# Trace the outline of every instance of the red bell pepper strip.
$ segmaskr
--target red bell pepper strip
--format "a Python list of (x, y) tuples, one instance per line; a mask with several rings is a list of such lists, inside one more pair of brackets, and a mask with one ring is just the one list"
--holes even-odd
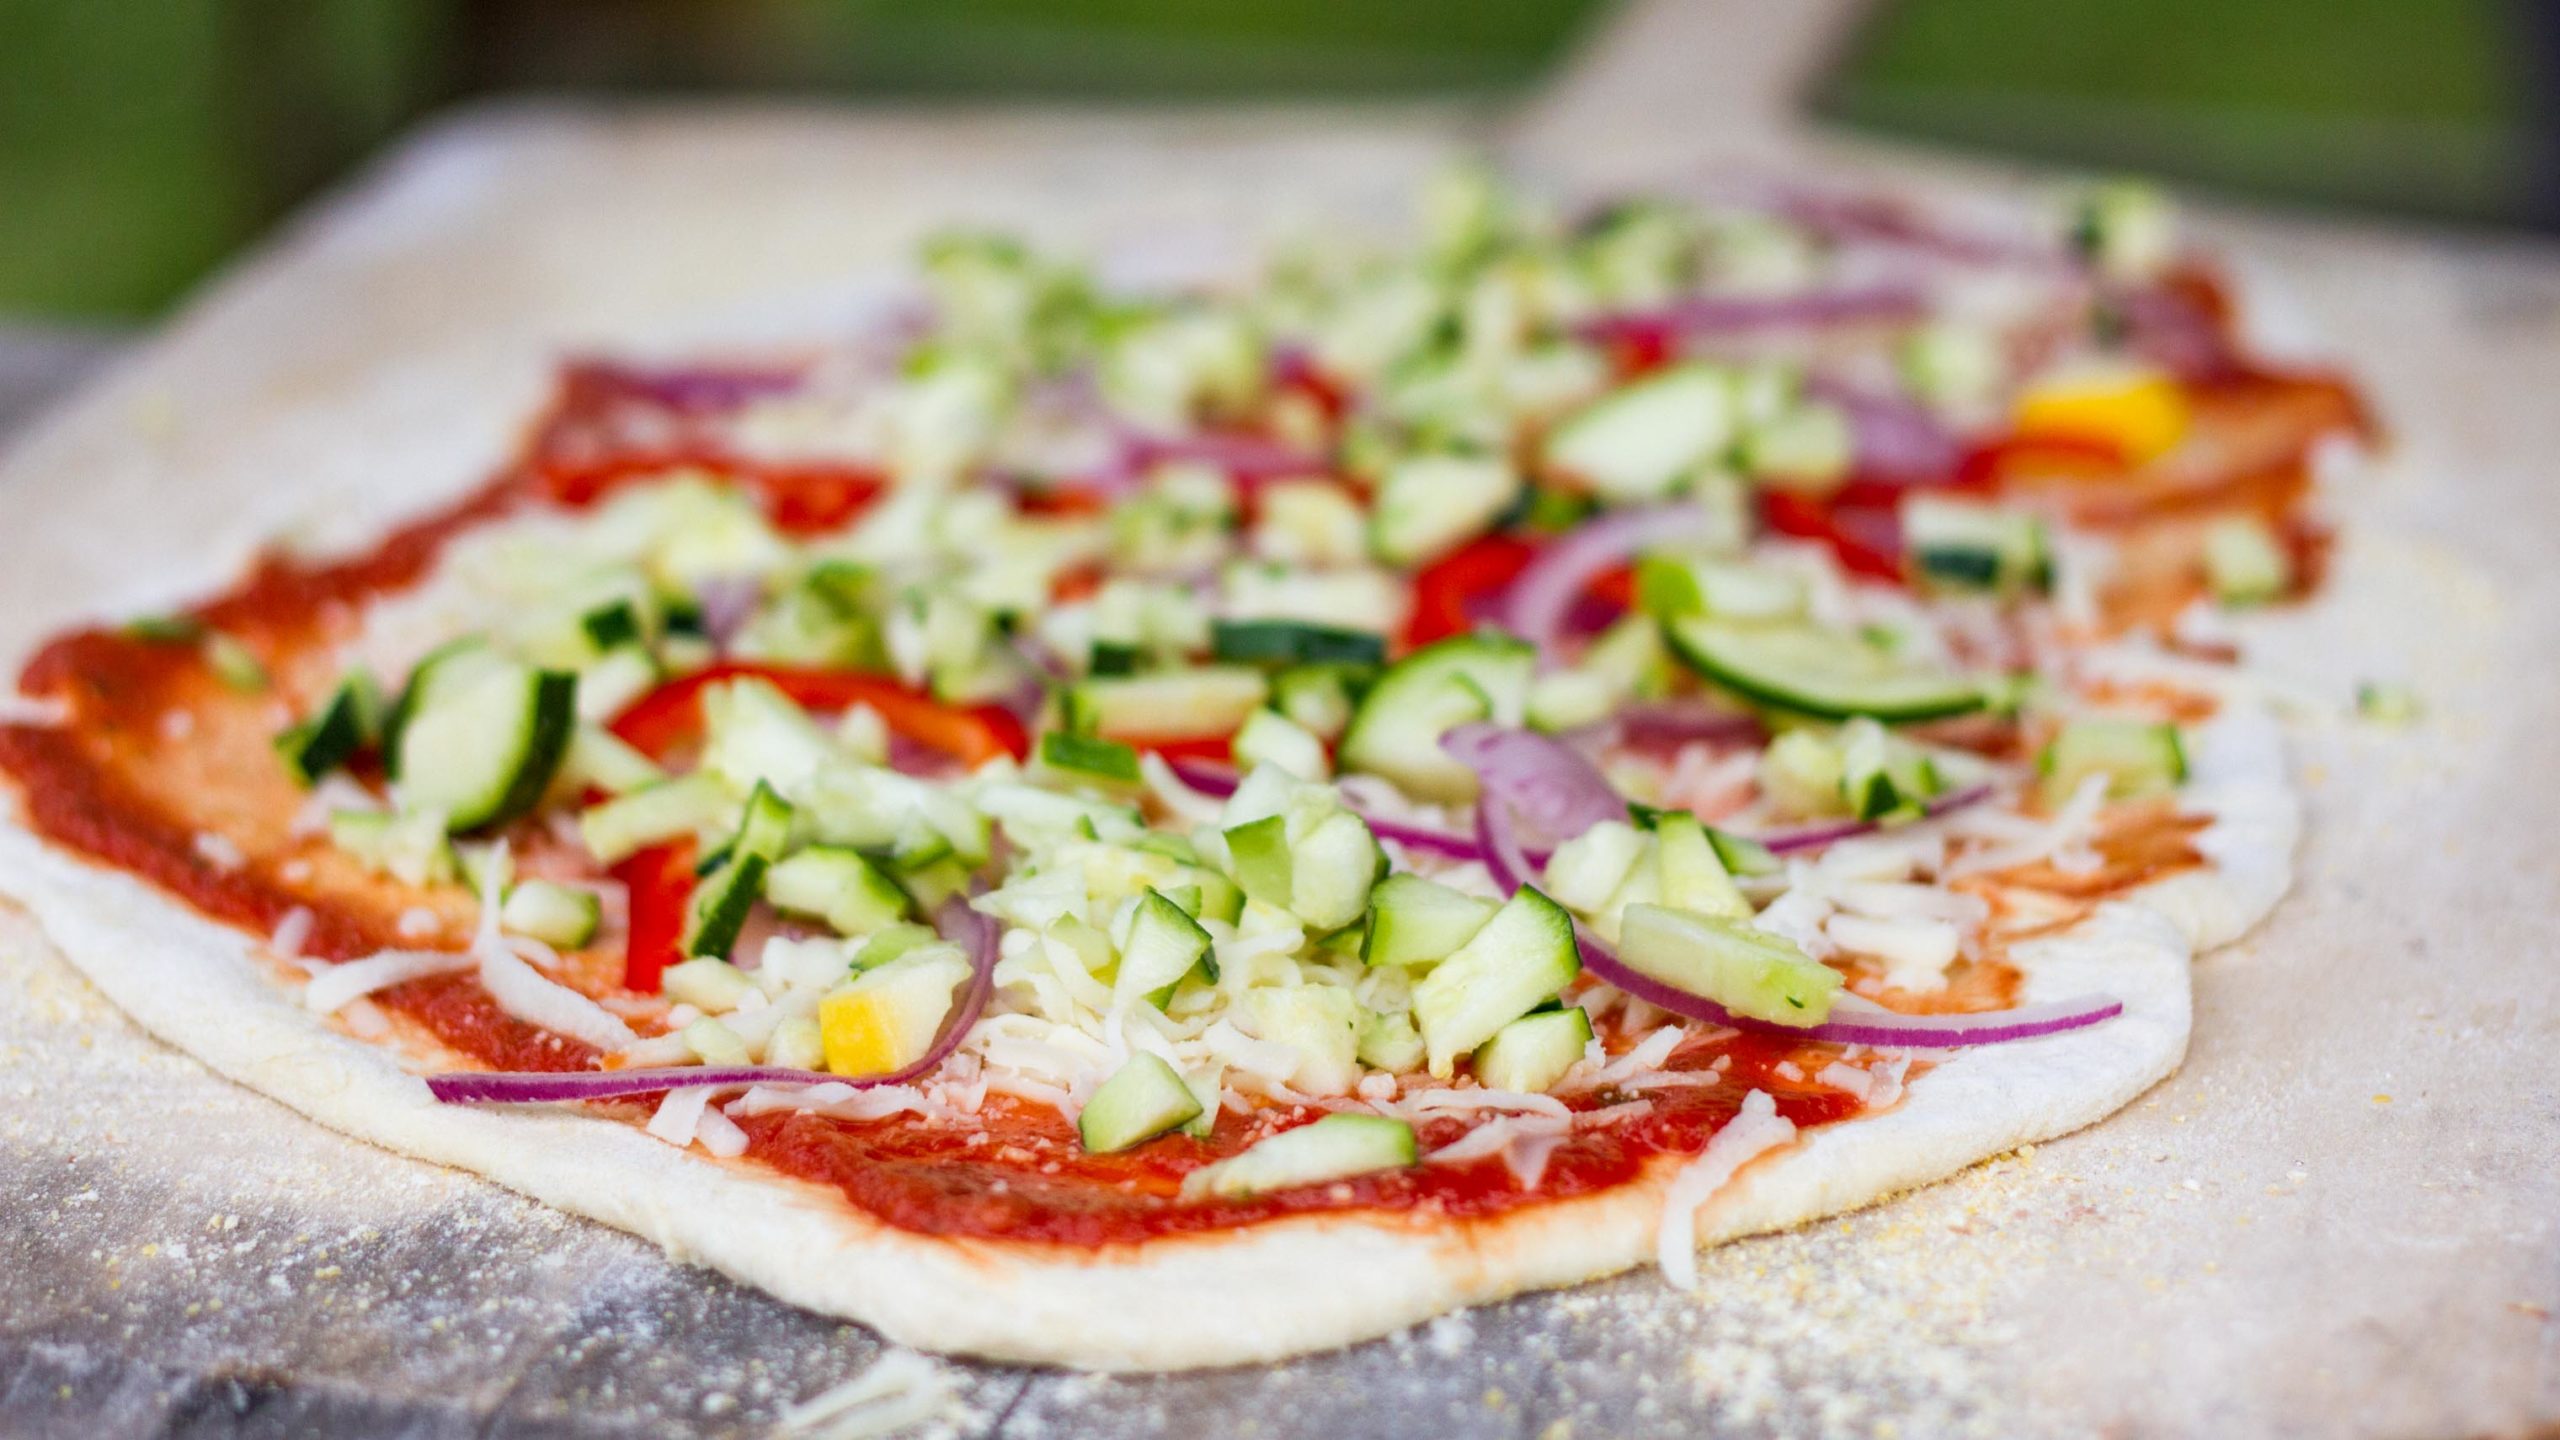
[(1422, 568), (1414, 578), (1413, 609), (1403, 638), (1408, 646), (1417, 647), (1471, 630), (1476, 622), (1471, 607), (1507, 587), (1531, 561), (1536, 547), (1513, 537), (1498, 534), (1482, 537)]
[(695, 881), (695, 843), (690, 840), (681, 840), (640, 849), (612, 867), (611, 874), (625, 886), (628, 899), (624, 986), (637, 993), (658, 993), (667, 967), (681, 962), (682, 933)]
[(940, 703), (894, 680), (861, 672), (726, 661), (666, 683), (635, 701), (610, 723), (614, 734), (643, 752), (659, 759), (698, 738), (704, 729), (699, 697), (711, 685), (738, 678), (763, 678), (806, 709), (840, 711), (862, 703), (876, 710), (892, 732), (974, 767), (1004, 754), (1020, 760), (1029, 753), (1028, 737), (1019, 718), (995, 705), (957, 707)]
[(1890, 505), (1849, 504), (1779, 491), (1762, 491), (1759, 498), (1763, 521), (1775, 532), (1827, 544), (1847, 571), (1877, 579), (1899, 582), (1905, 577), (1898, 514)]

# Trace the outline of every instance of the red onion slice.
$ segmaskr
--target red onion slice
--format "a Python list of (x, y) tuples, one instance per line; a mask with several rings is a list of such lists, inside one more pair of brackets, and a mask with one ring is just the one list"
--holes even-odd
[(764, 598), (762, 578), (751, 573), (709, 576), (695, 584), (695, 599), (704, 635), (723, 653), (752, 617)]
[(1538, 647), (1543, 659), (1553, 661), (1580, 597), (1594, 579), (1623, 563), (1643, 549), (1706, 523), (1704, 511), (1696, 505), (1671, 505), (1618, 511), (1580, 526), (1544, 548), (1514, 580), (1505, 599), (1504, 626)]
[[(1885, 827), (1881, 821), (1844, 821), (1756, 838), (1760, 844), (1777, 854), (1799, 853), (1825, 847), (1839, 841), (1876, 832)], [(1983, 802), (1992, 795), (1990, 785), (1978, 785), (1937, 797), (1924, 807), (1925, 818), (1933, 818)]]
[(1772, 297), (1740, 296), (1702, 296), (1678, 300), (1657, 308), (1603, 315), (1577, 326), (1584, 338), (1605, 342), (1744, 333), (1777, 329), (1810, 329), (1850, 323), (1914, 321), (1926, 317), (1926, 297), (1915, 287), (1905, 284), (1881, 283)]
[(1332, 468), (1325, 458), (1280, 441), (1249, 434), (1206, 432), (1175, 436), (1128, 432), (1122, 438), (1122, 465), (1139, 474), (1162, 463), (1197, 463), (1220, 469), (1239, 481), (1267, 480), (1331, 474)]
[(974, 910), (962, 896), (947, 900), (934, 916), (943, 936), (970, 953), (972, 974), (929, 1051), (912, 1064), (884, 1074), (854, 1077), (783, 1067), (761, 1066), (710, 1067), (684, 1066), (577, 1072), (458, 1072), (426, 1077), (430, 1093), (440, 1102), (453, 1104), (550, 1103), (631, 1097), (699, 1086), (726, 1088), (759, 1084), (835, 1084), (865, 1088), (904, 1083), (928, 1074), (951, 1056), (978, 1021), (991, 997), (1000, 930), (994, 921)]
[(1479, 811), (1501, 805), (1522, 818), (1542, 838), (1555, 844), (1572, 839), (1602, 821), (1626, 819), (1627, 803), (1588, 757), (1559, 740), (1530, 731), (1483, 724), (1457, 726), (1442, 737), (1442, 749), (1477, 773), (1483, 793)]
[(1717, 743), (1759, 742), (1767, 732), (1762, 720), (1751, 713), (1720, 708), (1700, 699), (1634, 703), (1620, 708), (1614, 716), (1616, 737), (1623, 743), (1638, 747), (1670, 748), (1694, 742)]
[(1916, 485), (1947, 482), (1956, 478), (1963, 451), (1958, 437), (1925, 409), (1899, 396), (1851, 386), (1831, 378), (1817, 376), (1807, 382), (1807, 393), (1838, 408), (1849, 421), (1853, 448), (1853, 467), (1861, 478), (1893, 484)]
[[(1584, 970), (1597, 979), (1663, 1010), (1720, 1026), (1810, 1041), (1898, 1048), (1949, 1048), (2030, 1039), (2094, 1025), (2123, 1013), (2124, 1003), (2110, 996), (2094, 995), (1996, 1011), (1961, 1014), (1911, 1015), (1893, 1011), (1851, 995), (1835, 1004), (1834, 1018), (1810, 1027), (1787, 1026), (1736, 1014), (1708, 998), (1651, 977), (1627, 965), (1577, 920), (1574, 931)], [(1506, 894), (1517, 892), (1532, 873), (1506, 808), (1490, 800), (1478, 808), (1478, 833), (1493, 877)]]

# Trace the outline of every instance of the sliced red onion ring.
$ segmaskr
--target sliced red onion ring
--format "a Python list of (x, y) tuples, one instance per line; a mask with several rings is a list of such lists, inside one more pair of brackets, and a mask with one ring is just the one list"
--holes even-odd
[[(1834, 1007), (1834, 1018), (1812, 1027), (1787, 1026), (1736, 1014), (1708, 998), (1651, 977), (1624, 963), (1577, 920), (1576, 941), (1584, 970), (1595, 978), (1666, 1011), (1720, 1026), (1811, 1041), (1899, 1048), (1948, 1048), (2029, 1039), (2093, 1025), (2123, 1013), (2124, 1003), (2110, 996), (2096, 995), (1996, 1011), (1961, 1014), (1911, 1015), (1891, 1011), (1855, 996), (1843, 996)], [(1532, 873), (1506, 808), (1490, 799), (1478, 808), (1478, 833), (1492, 876), (1506, 894), (1515, 893)]]
[(1618, 710), (1614, 718), (1617, 738), (1628, 745), (1666, 747), (1696, 742), (1758, 742), (1767, 732), (1761, 720), (1751, 713), (1725, 709), (1694, 699), (1631, 704)]
[[(1778, 854), (1795, 853), (1821, 848), (1839, 841), (1876, 832), (1884, 827), (1881, 821), (1843, 821), (1821, 826), (1758, 837), (1759, 844)], [(1978, 785), (1943, 795), (1927, 803), (1924, 815), (1932, 818), (1980, 803), (1990, 797), (1993, 789), (1988, 785)]]
[(764, 598), (762, 577), (750, 574), (708, 576), (695, 585), (695, 598), (704, 635), (723, 652), (751, 618)]
[(1881, 283), (1771, 297), (1743, 296), (1703, 296), (1678, 300), (1657, 308), (1606, 315), (1581, 323), (1578, 329), (1585, 339), (1608, 341), (1730, 334), (1779, 329), (1805, 329), (1852, 323), (1920, 320), (1926, 315), (1926, 297), (1915, 287), (1905, 284)]
[(1442, 749), (1477, 773), (1483, 793), (1479, 811), (1502, 805), (1518, 815), (1542, 838), (1555, 844), (1572, 839), (1602, 821), (1626, 819), (1627, 803), (1590, 759), (1562, 741), (1526, 730), (1483, 724), (1458, 725), (1441, 738)]
[(1507, 628), (1538, 647), (1543, 660), (1554, 661), (1577, 602), (1592, 581), (1642, 550), (1705, 524), (1705, 511), (1696, 505), (1669, 505), (1618, 511), (1578, 527), (1544, 548), (1513, 582), (1506, 597), (1503, 622)]
[(1193, 789), (1213, 798), (1224, 798), (1233, 794), (1241, 782), (1241, 774), (1231, 767), (1196, 757), (1168, 757), (1167, 763), (1178, 779)]
[(1807, 383), (1807, 393), (1838, 408), (1848, 420), (1852, 437), (1854, 470), (1862, 477), (1888, 483), (1918, 485), (1955, 479), (1963, 453), (1958, 437), (1926, 410), (1904, 398), (1842, 383), (1828, 377), (1815, 377)]
[(1325, 458), (1286, 443), (1251, 434), (1209, 433), (1169, 436), (1130, 432), (1122, 440), (1123, 464), (1139, 474), (1161, 463), (1198, 463), (1222, 469), (1238, 480), (1263, 480), (1328, 474), (1333, 469)]
[(685, 1066), (578, 1072), (459, 1072), (426, 1077), (430, 1093), (443, 1104), (542, 1103), (620, 1098), (699, 1086), (726, 1088), (759, 1084), (840, 1084), (859, 1089), (904, 1083), (928, 1074), (951, 1056), (982, 1015), (991, 996), (1000, 929), (993, 920), (974, 910), (963, 897), (954, 897), (935, 912), (936, 923), (944, 937), (969, 952), (973, 972), (933, 1045), (915, 1063), (881, 1075), (850, 1077), (786, 1067), (758, 1066), (713, 1067)]
[(806, 378), (798, 368), (697, 366), (657, 369), (599, 362), (585, 368), (590, 375), (670, 409), (685, 411), (712, 411), (734, 409), (756, 398), (800, 389)]

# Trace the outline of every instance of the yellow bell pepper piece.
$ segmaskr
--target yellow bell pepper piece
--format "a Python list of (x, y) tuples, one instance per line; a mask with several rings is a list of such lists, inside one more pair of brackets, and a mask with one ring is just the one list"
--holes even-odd
[(2087, 370), (2043, 380), (2020, 394), (2013, 413), (2013, 430), (2021, 437), (2099, 442), (2117, 450), (2135, 464), (2146, 463), (2176, 446), (2189, 429), (2191, 414), (2186, 395), (2175, 378), (2157, 370), (2129, 366)]
[(896, 1070), (919, 1060), (930, 1047), (952, 1005), (955, 992), (969, 974), (968, 962), (952, 947), (933, 946), (893, 961), (828, 994), (820, 1001), (818, 1019), (822, 1049), (828, 1071), (849, 1076), (874, 1075)]

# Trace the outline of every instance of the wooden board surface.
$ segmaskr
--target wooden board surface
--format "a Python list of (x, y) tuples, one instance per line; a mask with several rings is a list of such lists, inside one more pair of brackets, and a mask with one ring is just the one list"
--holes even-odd
[[(2208, 213), (2202, 228), (2261, 272), (2375, 385), (2397, 442), (2388, 464), (2337, 489), (2348, 536), (2332, 603), (2263, 624), (2269, 663), (2314, 700), (2295, 730), (2313, 811), (2300, 891), (2258, 937), (2200, 966), (2196, 1050), (2183, 1072), (2110, 1123), (1875, 1211), (1714, 1253), (1695, 1297), (1638, 1275), (1267, 1371), (1108, 1381), (969, 1367), (982, 1433), (1360, 1435), (2327, 1433), (2379, 1435), (2522, 1432), (2560, 1420), (2560, 766), (2560, 271), (2550, 248)], [(1016, 220), (1103, 250), (1140, 240), (1154, 254), (1332, 214), (1392, 222), (1412, 182), (1453, 147), (1491, 142), (1534, 174), (1605, 181), (1675, 176), (1714, 156), (1811, 157), (1936, 180), (2007, 181), (1793, 134), (1780, 110), (1833, 8), (1641, 6), (1546, 99), (1508, 122), (1470, 113), (1151, 119), (525, 110), (486, 112), (427, 133), (215, 291), (0, 466), (0, 653), (105, 602), (193, 590), (269, 533), (342, 534), (466, 484), (500, 453), (553, 358), (571, 350), (754, 344), (838, 322), (922, 228), (955, 219)], [(14, 919), (0, 920), (0, 1184), (15, 1217), (0, 1243), (0, 1427), (18, 1433), (759, 1434), (784, 1403), (861, 1370), (876, 1344), (469, 1180), (344, 1143), (142, 1041)], [(2406, 736), (2356, 727), (2339, 710), (2357, 679), (2413, 679), (2430, 716)]]

